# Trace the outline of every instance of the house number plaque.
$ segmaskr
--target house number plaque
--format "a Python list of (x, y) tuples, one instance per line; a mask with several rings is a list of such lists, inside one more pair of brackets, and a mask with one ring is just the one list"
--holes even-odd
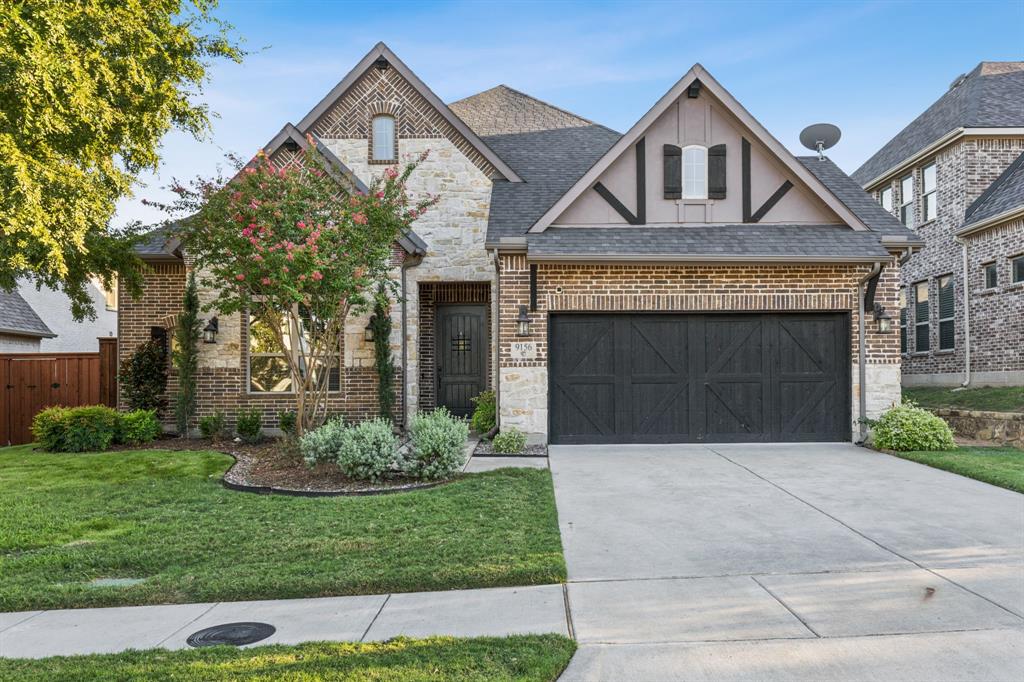
[(518, 341), (511, 344), (511, 356), (513, 359), (524, 360), (532, 360), (537, 358), (537, 347), (535, 342), (528, 342)]

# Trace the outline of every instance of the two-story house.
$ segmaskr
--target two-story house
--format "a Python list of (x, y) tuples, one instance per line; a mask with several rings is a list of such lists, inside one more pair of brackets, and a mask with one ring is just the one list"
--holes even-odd
[(925, 241), (924, 248), (901, 267), (900, 309), (901, 348), (904, 385), (1024, 385), (1024, 62), (982, 62), (967, 74), (957, 77), (946, 92), (851, 175), (888, 210)]
[[(793, 156), (699, 64), (691, 68), (624, 135), (503, 85), (446, 105), (386, 45), (378, 44), (299, 123), (285, 125), (264, 149), (276, 163), (288, 164), (311, 135), (355, 188), (364, 187), (389, 166), (429, 149), (429, 158), (410, 178), (409, 191), (440, 195), (440, 200), (394, 248), (393, 275), (402, 294), (391, 308), (399, 424), (415, 411), (442, 406), (467, 415), (471, 398), (487, 388), (497, 392), (500, 424), (555, 443), (846, 440), (861, 437), (861, 417), (877, 415), (899, 398), (900, 355), (889, 312), (897, 308), (900, 260), (920, 245), (919, 239), (826, 158)], [(263, 409), (265, 427), (276, 425), (275, 411), (289, 408), (292, 380), (275, 348), (263, 347), (253, 329), (261, 320), (237, 315), (219, 317), (215, 342), (202, 344), (199, 361), (199, 413), (222, 410), (231, 418), (241, 406)], [(143, 298), (120, 297), (119, 333), (121, 358), (149, 337), (165, 338), (179, 311), (189, 260), (170, 226), (152, 233), (138, 253), (149, 266)], [(348, 319), (339, 372), (330, 378), (331, 408), (355, 420), (377, 413), (372, 343), (366, 340), (367, 319)]]

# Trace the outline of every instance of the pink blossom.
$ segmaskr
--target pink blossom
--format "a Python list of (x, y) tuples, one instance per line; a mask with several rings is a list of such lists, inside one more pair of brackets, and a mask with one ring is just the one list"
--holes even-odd
[(238, 281), (244, 281), (245, 279), (245, 275), (241, 273), (239, 273), (235, 275), (235, 279)]
[(374, 195), (379, 199), (383, 199), (384, 197), (384, 193), (383, 191), (379, 191)]
[(302, 229), (306, 229), (306, 224), (302, 221), (298, 221), (296, 225), (298, 228)]
[(255, 254), (252, 259), (258, 262), (259, 262), (263, 261), (263, 257), (259, 254)]
[(301, 281), (305, 281), (306, 279), (306, 275), (304, 274), (300, 274), (298, 279)]
[(262, 285), (268, 285), (271, 283), (271, 279), (268, 277), (263, 277), (261, 281)]
[(393, 167), (388, 167), (384, 172), (384, 174), (387, 178), (392, 179), (396, 178), (398, 175), (398, 170)]
[(323, 275), (318, 271), (314, 271), (311, 276), (313, 280), (319, 281), (323, 279)]
[(353, 215), (353, 221), (357, 224), (364, 225), (368, 222), (367, 218), (365, 214), (360, 212)]
[(288, 253), (287, 253), (286, 257), (288, 261), (293, 261), (294, 259), (294, 255), (290, 252)]

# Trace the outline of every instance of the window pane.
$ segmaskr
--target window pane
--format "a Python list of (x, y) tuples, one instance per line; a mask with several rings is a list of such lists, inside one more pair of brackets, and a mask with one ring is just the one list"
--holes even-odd
[(256, 392), (286, 392), (291, 390), (291, 379), (285, 359), (279, 356), (275, 357), (260, 356), (250, 358), (250, 390)]
[(909, 175), (902, 179), (901, 180), (901, 200), (902, 204), (908, 204), (913, 202), (913, 195), (914, 191), (913, 184), (913, 176)]
[(929, 328), (929, 324), (924, 324), (916, 326), (915, 345), (915, 350), (918, 352), (925, 352), (930, 350)]
[(692, 147), (684, 150), (683, 164), (684, 178), (684, 198), (706, 198), (707, 171), (706, 166), (706, 149), (699, 147)]
[(996, 263), (992, 263), (984, 266), (985, 288), (996, 288), (998, 285), (998, 272)]
[(937, 196), (933, 191), (933, 193), (925, 195), (924, 200), (924, 221), (934, 220), (937, 216)]
[(394, 160), (394, 144), (395, 138), (394, 119), (389, 116), (378, 116), (373, 119), (373, 160)]
[(883, 208), (888, 212), (892, 212), (893, 206), (893, 192), (891, 187), (883, 189), (880, 195), (880, 202)]
[(950, 276), (946, 276), (939, 279), (939, 319), (952, 318), (955, 314), (955, 299), (953, 283)]
[(949, 350), (955, 348), (955, 323), (952, 319), (939, 322), (939, 346), (940, 350)]
[(915, 285), (915, 299), (918, 304), (928, 301), (928, 282), (922, 282)]
[[(249, 347), (250, 353), (281, 353), (281, 349), (276, 340), (270, 326), (253, 314), (254, 315), (250, 315), (249, 332)], [(282, 323), (282, 328), (285, 345), (286, 347), (290, 346), (286, 323)]]
[(1012, 260), (1012, 282), (1020, 282), (1024, 281), (1024, 256), (1022, 256)]
[(923, 192), (926, 193), (936, 190), (936, 168), (935, 164), (931, 164), (923, 169)]

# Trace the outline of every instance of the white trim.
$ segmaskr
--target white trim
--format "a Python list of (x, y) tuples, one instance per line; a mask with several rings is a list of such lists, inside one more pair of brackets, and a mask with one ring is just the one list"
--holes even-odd
[(972, 225), (955, 232), (956, 236), (967, 236), (1010, 220), (1020, 217), (1024, 217), (1024, 206), (1018, 206)]

